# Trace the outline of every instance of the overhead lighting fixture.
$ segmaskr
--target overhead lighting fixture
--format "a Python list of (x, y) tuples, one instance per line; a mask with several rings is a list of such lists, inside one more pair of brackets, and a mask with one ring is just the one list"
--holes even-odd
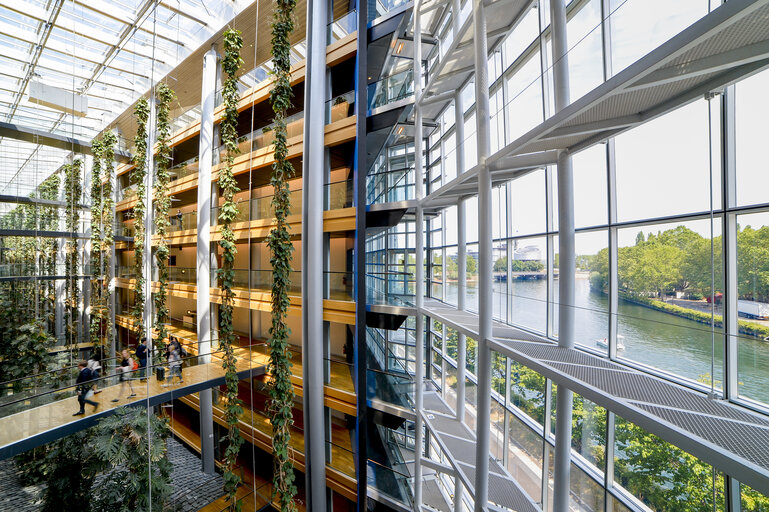
[(401, 135), (403, 133), (404, 129), (404, 127), (402, 126), (400, 126), (397, 131), (397, 135)]
[(404, 47), (404, 42), (401, 41), (398, 45), (398, 47), (396, 51), (397, 54), (400, 54)]

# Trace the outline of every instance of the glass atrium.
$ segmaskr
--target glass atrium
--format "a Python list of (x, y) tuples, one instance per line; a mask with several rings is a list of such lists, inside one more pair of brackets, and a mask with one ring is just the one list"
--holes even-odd
[[(384, 0), (365, 3), (249, 0), (0, 0), (0, 467), (6, 476), (0, 510), (351, 511), (769, 512), (769, 175), (762, 150), (769, 100), (769, 0)], [(284, 10), (294, 24), (282, 34)]]

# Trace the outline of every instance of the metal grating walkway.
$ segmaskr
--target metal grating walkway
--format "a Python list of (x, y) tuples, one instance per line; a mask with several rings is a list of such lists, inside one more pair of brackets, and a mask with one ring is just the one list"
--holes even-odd
[[(429, 404), (436, 406), (442, 411), (450, 410), (435, 392), (424, 394), (424, 419), (429, 430), (436, 438), (451, 460), (453, 466), (461, 473), (460, 477), (472, 495), (474, 488), (476, 461), (475, 456), (476, 438), (474, 433), (465, 425), (453, 417), (430, 408)], [(489, 468), (489, 479), (488, 498), (489, 502), (501, 507), (519, 512), (537, 511), (539, 509), (518, 484), (496, 460), (490, 456), (488, 460)]]
[(743, 482), (764, 493), (769, 493), (769, 418), (730, 403), (709, 398), (704, 394), (578, 350), (561, 348), (551, 343), (534, 342), (505, 339), (494, 339), (489, 341), (492, 349), (506, 355), (617, 414), (702, 459), (721, 471), (733, 475)]

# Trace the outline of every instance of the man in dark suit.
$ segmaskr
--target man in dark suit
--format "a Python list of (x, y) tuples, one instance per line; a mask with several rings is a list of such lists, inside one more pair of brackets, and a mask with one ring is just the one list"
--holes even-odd
[(92, 386), (91, 382), (93, 378), (92, 372), (88, 369), (86, 361), (81, 361), (78, 363), (79, 373), (76, 382), (77, 386), (76, 388), (80, 410), (72, 416), (79, 416), (85, 414), (85, 404), (87, 403), (94, 407), (94, 413), (98, 408), (99, 404), (97, 402), (87, 399), (87, 395), (91, 390)]

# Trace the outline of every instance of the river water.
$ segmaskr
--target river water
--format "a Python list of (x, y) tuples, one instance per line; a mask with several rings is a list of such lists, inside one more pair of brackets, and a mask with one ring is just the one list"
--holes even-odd
[[(626, 348), (618, 353), (620, 357), (711, 385), (711, 360), (715, 363), (715, 388), (720, 389), (722, 380), (723, 336), (719, 329), (715, 334), (715, 351), (710, 326), (620, 300), (618, 311), (618, 333)], [(494, 318), (545, 333), (547, 309), (547, 280), (514, 280), (509, 283), (494, 282)], [(741, 335), (738, 339), (740, 395), (769, 404), (769, 343)], [(590, 291), (589, 280), (577, 278), (576, 283), (576, 342), (597, 349), (597, 342), (608, 336), (608, 301), (607, 296)], [(469, 309), (477, 310), (477, 282), (468, 282), (467, 301)], [(455, 282), (449, 282), (446, 291), (446, 300), (456, 305), (457, 287)], [(557, 308), (553, 308), (556, 315), (554, 322), (557, 330)], [(434, 290), (435, 296), (439, 297), (440, 290)]]

